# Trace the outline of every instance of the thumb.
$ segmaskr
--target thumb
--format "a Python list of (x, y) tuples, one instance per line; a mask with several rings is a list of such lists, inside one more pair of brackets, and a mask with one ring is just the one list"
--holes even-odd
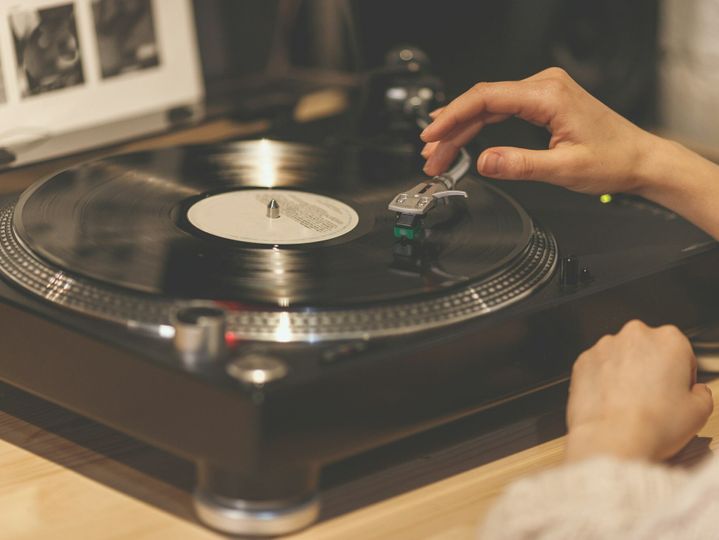
[(494, 147), (486, 150), (478, 157), (477, 168), (479, 173), (488, 177), (502, 179), (531, 180), (542, 180), (554, 183), (554, 181), (566, 176), (572, 162), (571, 152), (566, 149), (557, 148), (549, 150), (531, 150), (513, 147)]
[(691, 393), (699, 410), (704, 416), (705, 421), (712, 413), (714, 406), (712, 391), (706, 384), (699, 383), (692, 385)]

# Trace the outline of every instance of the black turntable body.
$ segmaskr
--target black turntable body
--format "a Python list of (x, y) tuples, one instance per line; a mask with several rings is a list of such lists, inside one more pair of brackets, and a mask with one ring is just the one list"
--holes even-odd
[[(420, 239), (397, 238), (393, 233), (394, 215), (385, 208), (392, 195), (421, 178), (415, 162), (332, 148), (319, 150), (265, 140), (122, 156), (70, 169), (4, 202), (0, 235), (2, 254), (0, 379), (197, 463), (197, 512), (208, 524), (229, 532), (275, 534), (309, 524), (317, 515), (316, 492), (321, 466), (565, 381), (577, 354), (634, 317), (653, 325), (674, 323), (689, 333), (717, 319), (719, 251), (709, 237), (671, 212), (635, 197), (588, 197), (545, 185), (519, 182), (493, 183), (469, 174), (462, 182), (470, 197), (438, 209)], [(265, 190), (279, 203), (279, 213), (322, 203), (301, 194), (328, 198), (353, 210), (347, 232), (291, 245), (269, 240), (227, 239), (199, 216), (202, 201), (237, 193), (263, 204)]]

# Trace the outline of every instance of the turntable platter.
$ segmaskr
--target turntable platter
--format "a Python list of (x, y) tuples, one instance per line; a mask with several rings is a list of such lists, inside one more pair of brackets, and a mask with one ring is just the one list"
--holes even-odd
[[(363, 335), (403, 332), (451, 322), (498, 309), (528, 295), (553, 274), (557, 251), (551, 236), (539, 229), (515, 201), (489, 184), (469, 177), (462, 185), (470, 197), (435, 210), (425, 219), (423, 239), (411, 242), (393, 237), (394, 215), (386, 209), (387, 201), (402, 188), (418, 183), (418, 174), (406, 161), (371, 154), (352, 147), (322, 148), (263, 140), (207, 146), (195, 146), (133, 154), (87, 163), (60, 173), (31, 187), (2, 217), (2, 270), (16, 281), (46, 297), (50, 288), (64, 305), (80, 302), (89, 313), (120, 320), (154, 311), (148, 306), (160, 306), (156, 319), (166, 306), (185, 299), (215, 300), (234, 307), (235, 317), (252, 317), (251, 327), (269, 325), (268, 329), (249, 333), (255, 337), (270, 331), (278, 312), (298, 321), (312, 336), (333, 334), (316, 327), (318, 314), (326, 314), (330, 325)], [(92, 289), (105, 298), (102, 308), (87, 308)], [(126, 307), (111, 317), (107, 317), (108, 305), (130, 305), (139, 301), (141, 309)], [(247, 335), (248, 321), (239, 322), (238, 334)], [(269, 201), (278, 206), (277, 215), (269, 216)], [(58, 280), (71, 282), (58, 295)], [(36, 276), (51, 275), (52, 287)], [(38, 271), (19, 280), (29, 266)], [(108, 304), (107, 295), (120, 296)], [(81, 296), (73, 299), (70, 289)]]

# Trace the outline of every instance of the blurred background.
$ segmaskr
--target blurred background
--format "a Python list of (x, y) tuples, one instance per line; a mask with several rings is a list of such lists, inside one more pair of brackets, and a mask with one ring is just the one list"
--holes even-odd
[(432, 61), (433, 72), (444, 82), (448, 97), (453, 97), (476, 82), (522, 78), (553, 64), (565, 68), (575, 79), (598, 98), (642, 126), (659, 131), (711, 152), (719, 146), (719, 0), (506, 0), (502, 2), (474, 0), (194, 0), (208, 95), (226, 95), (259, 76), (282, 78), (289, 73), (324, 74), (360, 74), (382, 66), (388, 49), (408, 43), (424, 50)]

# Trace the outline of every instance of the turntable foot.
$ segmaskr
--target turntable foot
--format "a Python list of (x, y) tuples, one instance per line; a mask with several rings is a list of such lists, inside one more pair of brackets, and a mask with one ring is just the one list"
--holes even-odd
[(315, 495), (303, 501), (284, 501), (260, 502), (231, 499), (197, 491), (194, 496), (194, 506), (199, 519), (207, 525), (222, 532), (235, 535), (252, 536), (272, 536), (288, 534), (297, 531), (310, 525), (317, 519), (319, 512), (319, 498)]
[(320, 506), (318, 493), (319, 467), (295, 464), (282, 466), (275, 463), (257, 463), (245, 470), (228, 469), (206, 462), (200, 462), (197, 468), (197, 485), (194, 495), (194, 505), (196, 513), (200, 520), (210, 527), (225, 533), (244, 536), (274, 536), (292, 533), (310, 525), (318, 518)]

